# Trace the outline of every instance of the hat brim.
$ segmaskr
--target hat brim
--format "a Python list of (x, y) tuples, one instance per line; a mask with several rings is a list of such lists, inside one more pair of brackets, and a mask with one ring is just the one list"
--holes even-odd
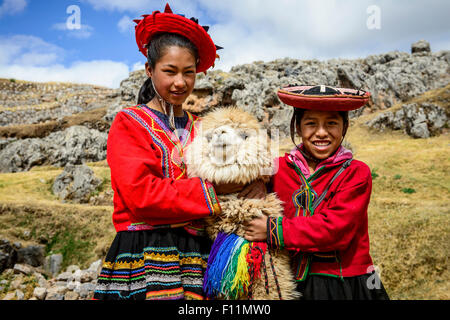
[(348, 111), (355, 110), (365, 105), (369, 101), (370, 93), (362, 90), (358, 90), (343, 88), (332, 88), (337, 91), (337, 93), (331, 94), (307, 94), (303, 92), (317, 86), (291, 86), (280, 89), (277, 93), (280, 100), (286, 104), (297, 108), (322, 111)]
[(189, 39), (196, 47), (198, 51), (199, 59), (196, 69), (197, 73), (204, 72), (214, 65), (216, 57), (216, 48), (214, 43), (211, 38), (202, 26), (178, 14), (155, 12), (150, 15), (144, 15), (144, 19), (140, 21), (135, 30), (136, 34), (136, 41), (140, 52), (147, 57), (147, 51), (146, 46), (156, 34), (163, 33), (175, 33), (183, 36)]

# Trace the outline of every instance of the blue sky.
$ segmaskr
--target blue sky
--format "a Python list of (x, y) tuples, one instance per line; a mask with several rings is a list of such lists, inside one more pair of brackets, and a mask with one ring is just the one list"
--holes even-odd
[[(411, 43), (421, 39), (429, 40), (433, 51), (450, 50), (450, 1), (445, 0), (337, 0), (174, 0), (169, 2), (175, 12), (197, 17), (202, 25), (211, 25), (210, 33), (214, 41), (226, 49), (220, 51), (221, 60), (217, 62), (216, 69), (228, 70), (234, 65), (253, 62), (259, 60), (267, 61), (287, 57), (305, 59), (356, 58), (396, 50), (409, 52)], [(134, 24), (131, 20), (154, 10), (163, 10), (166, 1), (149, 0), (0, 0), (0, 77), (37, 81), (61, 81), (96, 84), (116, 88), (131, 70), (142, 68), (145, 58), (138, 52), (134, 37)], [(74, 4), (80, 9), (81, 29), (67, 30), (67, 20), (73, 15), (65, 10)]]

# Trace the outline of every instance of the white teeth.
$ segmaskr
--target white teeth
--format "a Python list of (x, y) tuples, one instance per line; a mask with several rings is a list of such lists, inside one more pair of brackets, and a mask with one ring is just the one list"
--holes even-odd
[(314, 142), (314, 145), (319, 146), (325, 146), (329, 145), (329, 142)]

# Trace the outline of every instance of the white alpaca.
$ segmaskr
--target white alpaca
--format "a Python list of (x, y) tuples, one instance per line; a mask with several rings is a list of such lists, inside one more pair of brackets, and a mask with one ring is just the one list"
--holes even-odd
[[(258, 122), (252, 115), (237, 108), (224, 108), (215, 110), (204, 117), (201, 122), (198, 134), (190, 145), (186, 148), (185, 157), (189, 177), (200, 177), (214, 183), (239, 183), (246, 184), (272, 174), (274, 161), (270, 147), (270, 140), (267, 136), (266, 131), (262, 130)], [(231, 297), (228, 292), (218, 292), (216, 298), (228, 299), (232, 298), (245, 299), (251, 294), (251, 298), (272, 300), (281, 298), (285, 300), (296, 299), (299, 295), (295, 289), (296, 285), (290, 266), (290, 260), (286, 250), (268, 250), (264, 256), (265, 270), (261, 263), (260, 278), (252, 277), (253, 273), (249, 274), (251, 286), (242, 290), (241, 294)], [(219, 202), (223, 212), (219, 216), (207, 217), (207, 233), (214, 241), (219, 233), (234, 234), (242, 238), (244, 234), (243, 223), (261, 215), (281, 215), (283, 210), (281, 202), (274, 193), (268, 193), (265, 199), (252, 199), (238, 198), (237, 194), (219, 195)], [(241, 244), (244, 239), (237, 239)], [(233, 275), (224, 275), (225, 278)]]

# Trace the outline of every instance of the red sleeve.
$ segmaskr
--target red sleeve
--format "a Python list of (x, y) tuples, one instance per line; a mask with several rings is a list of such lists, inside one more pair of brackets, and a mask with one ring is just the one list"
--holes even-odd
[(124, 112), (119, 112), (114, 121), (109, 132), (107, 148), (107, 160), (111, 170), (111, 177), (113, 189), (127, 208), (133, 220), (153, 225), (177, 223), (203, 218), (211, 214), (221, 213), (220, 207), (212, 185), (199, 178), (182, 179), (162, 178), (161, 157), (157, 146), (153, 141), (148, 131), (133, 118)]
[(365, 165), (349, 171), (335, 188), (331, 188), (329, 192), (334, 195), (331, 197), (325, 197), (324, 203), (317, 208), (313, 216), (307, 217), (302, 216), (290, 218), (284, 218), (278, 224), (282, 228), (276, 228), (282, 243), (289, 250), (298, 250), (306, 252), (324, 252), (336, 250), (341, 250), (347, 248), (364, 221), (367, 221), (367, 212), (372, 186), (372, 182), (369, 168)]

